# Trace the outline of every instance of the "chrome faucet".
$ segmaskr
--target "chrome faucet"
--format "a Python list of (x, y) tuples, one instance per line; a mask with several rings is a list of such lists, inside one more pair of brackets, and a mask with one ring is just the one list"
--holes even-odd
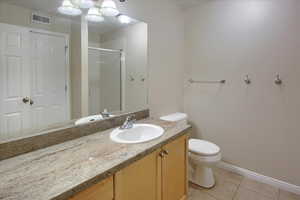
[(122, 130), (126, 129), (130, 129), (133, 128), (134, 124), (136, 121), (136, 120), (133, 115), (129, 116), (128, 116), (123, 124), (120, 128)]
[(111, 115), (108, 111), (107, 109), (103, 109), (105, 110), (99, 114), (101, 114), (103, 118), (109, 118)]

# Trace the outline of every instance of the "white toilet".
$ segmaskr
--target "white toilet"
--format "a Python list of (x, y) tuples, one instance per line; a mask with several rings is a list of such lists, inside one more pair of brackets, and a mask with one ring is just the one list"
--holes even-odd
[[(189, 158), (190, 162), (189, 169), (189, 180), (193, 183), (206, 188), (210, 188), (215, 185), (215, 181), (212, 169), (211, 168), (221, 160), (221, 153), (220, 148), (216, 145), (210, 142), (204, 140), (194, 139), (189, 139)], [(186, 126), (188, 116), (184, 113), (175, 113), (170, 115), (164, 116), (159, 119), (173, 122), (177, 122), (179, 126)]]
[(193, 183), (197, 185), (201, 186), (205, 188), (210, 188), (214, 186), (215, 185), (215, 181), (212, 169), (213, 166), (217, 164), (221, 159), (221, 153), (220, 148), (216, 145), (210, 142), (204, 140), (194, 139), (190, 139), (189, 142), (189, 157), (190, 163), (189, 176), (189, 180)]

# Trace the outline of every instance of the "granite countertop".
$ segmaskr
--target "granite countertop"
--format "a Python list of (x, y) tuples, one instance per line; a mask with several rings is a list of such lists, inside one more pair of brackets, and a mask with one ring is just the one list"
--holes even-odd
[(157, 149), (171, 140), (183, 134), (183, 131), (190, 128), (190, 125), (182, 126), (177, 123), (158, 120), (144, 120), (139, 122), (159, 125), (165, 129), (164, 135), (157, 139), (146, 143), (136, 144), (120, 144), (113, 142), (110, 138), (111, 129), (53, 146), (9, 159), (0, 161), (0, 200), (59, 200), (67, 199), (77, 192), (85, 189), (111, 175), (135, 161)]

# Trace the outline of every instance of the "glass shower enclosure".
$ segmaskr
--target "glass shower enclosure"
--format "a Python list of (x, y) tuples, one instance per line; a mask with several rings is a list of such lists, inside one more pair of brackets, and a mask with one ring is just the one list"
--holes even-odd
[(122, 50), (107, 49), (101, 48), (89, 47), (89, 115), (95, 115), (107, 110), (110, 112), (122, 111), (122, 57), (123, 55)]

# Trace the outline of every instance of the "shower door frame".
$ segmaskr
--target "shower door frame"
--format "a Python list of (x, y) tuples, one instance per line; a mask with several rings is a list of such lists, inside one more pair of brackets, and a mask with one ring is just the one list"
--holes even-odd
[(88, 50), (94, 50), (98, 51), (116, 53), (120, 53), (120, 68), (121, 72), (120, 77), (120, 89), (121, 87), (120, 92), (120, 111), (123, 112), (125, 111), (125, 107), (126, 103), (125, 104), (126, 95), (125, 97), (126, 91), (126, 62), (125, 53), (123, 49), (112, 49), (93, 47), (88, 47)]

